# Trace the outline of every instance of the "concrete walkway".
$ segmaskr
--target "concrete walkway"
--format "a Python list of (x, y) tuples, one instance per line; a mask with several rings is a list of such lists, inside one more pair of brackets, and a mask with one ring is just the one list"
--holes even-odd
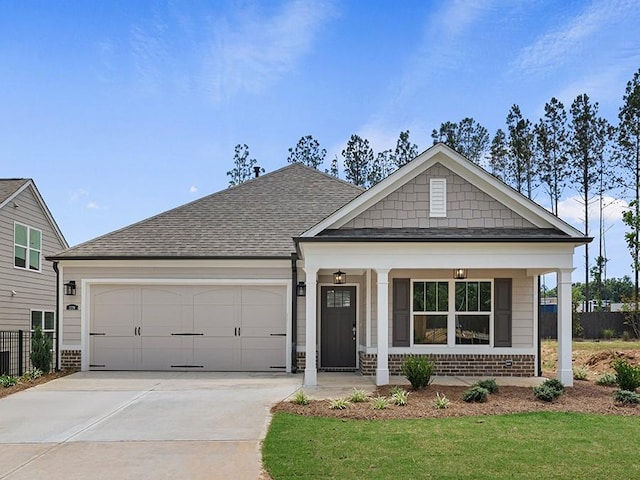
[(302, 384), (302, 376), (282, 374), (147, 372), (83, 372), (61, 378), (0, 400), (0, 479), (25, 480), (44, 478), (55, 480), (92, 479), (249, 479), (254, 480), (260, 477), (260, 442), (264, 436), (271, 405), (290, 396)]

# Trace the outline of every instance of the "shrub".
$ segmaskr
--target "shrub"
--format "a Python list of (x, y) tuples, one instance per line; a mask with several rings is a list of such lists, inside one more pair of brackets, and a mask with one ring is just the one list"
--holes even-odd
[(333, 410), (343, 410), (347, 408), (349, 404), (349, 403), (348, 399), (344, 398), (337, 398), (339, 399), (334, 399), (330, 400), (330, 403), (329, 408)]
[(389, 404), (389, 400), (386, 397), (380, 396), (377, 397), (372, 399), (371, 402), (374, 410), (383, 410), (387, 408)]
[(18, 379), (16, 377), (8, 375), (0, 375), (0, 386), (5, 387), (10, 387), (15, 385), (18, 383)]
[(408, 398), (409, 392), (406, 391), (402, 389), (395, 391), (391, 396), (391, 400), (395, 405), (400, 406), (406, 406), (408, 402)]
[(605, 340), (609, 340), (613, 338), (614, 337), (616, 332), (615, 331), (614, 329), (603, 329), (602, 331), (602, 335)]
[(310, 401), (310, 397), (302, 390), (298, 390), (291, 401), (295, 404), (300, 405), (308, 405)]
[(26, 381), (31, 381), (40, 378), (42, 375), (42, 371), (36, 368), (33, 369), (29, 371), (27, 371), (21, 376), (21, 380)]
[(437, 391), (436, 393), (436, 398), (434, 401), (434, 407), (437, 409), (447, 409), (449, 406), (450, 402), (443, 393), (442, 397)]
[(489, 394), (489, 391), (485, 388), (476, 385), (468, 389), (463, 392), (463, 397), (462, 397), (465, 402), (476, 402), (481, 403), (486, 402)]
[(555, 390), (560, 394), (564, 393), (565, 387), (561, 381), (555, 378), (550, 378), (552, 379), (547, 379), (541, 384), (547, 386)]
[(583, 380), (581, 381), (587, 380), (588, 372), (587, 368), (581, 367), (574, 367), (573, 370), (573, 378), (576, 380)]
[(425, 356), (410, 355), (401, 365), (401, 371), (411, 384), (413, 389), (416, 390), (426, 387), (431, 383), (431, 376), (433, 375), (435, 368), (435, 363), (431, 361)]
[(486, 389), (491, 394), (498, 392), (499, 388), (495, 378), (491, 378), (489, 379), (485, 379), (477, 382), (472, 386), (478, 386)]
[(617, 359), (613, 364), (613, 369), (615, 370), (616, 374), (617, 383), (621, 390), (634, 391), (640, 386), (640, 366), (632, 366), (627, 360)]
[(357, 403), (364, 402), (366, 399), (368, 395), (364, 390), (359, 390), (361, 389), (354, 388), (348, 399), (349, 399), (349, 401), (353, 403)]
[(540, 385), (533, 388), (533, 393), (536, 398), (543, 401), (550, 402), (559, 397), (563, 393), (565, 388), (563, 384), (559, 380), (555, 379), (547, 379)]
[(631, 335), (629, 331), (626, 330), (622, 332), (622, 337), (623, 341), (631, 341)]
[(617, 376), (611, 373), (605, 373), (595, 381), (596, 384), (602, 386), (613, 386), (617, 384)]
[(33, 367), (40, 370), (45, 373), (50, 372), (52, 343), (51, 338), (43, 333), (40, 327), (36, 327), (32, 336), (31, 343), (31, 352), (30, 357)]
[(617, 390), (614, 394), (614, 401), (621, 404), (625, 405), (640, 404), (640, 394), (633, 391), (623, 390)]

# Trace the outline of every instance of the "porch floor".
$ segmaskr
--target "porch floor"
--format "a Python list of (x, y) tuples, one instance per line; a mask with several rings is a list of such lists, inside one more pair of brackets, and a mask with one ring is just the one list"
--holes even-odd
[[(312, 387), (303, 386), (300, 388), (312, 398), (317, 399), (338, 398), (348, 396), (356, 388), (372, 393), (376, 390), (375, 376), (364, 376), (357, 372), (318, 372), (317, 377), (318, 386)], [(540, 384), (546, 379), (543, 377), (493, 377), (500, 386), (513, 386), (532, 387)], [(475, 377), (435, 376), (431, 385), (464, 386), (469, 386), (477, 381), (488, 377)], [(402, 376), (391, 376), (389, 383), (393, 385), (409, 386), (411, 384)]]

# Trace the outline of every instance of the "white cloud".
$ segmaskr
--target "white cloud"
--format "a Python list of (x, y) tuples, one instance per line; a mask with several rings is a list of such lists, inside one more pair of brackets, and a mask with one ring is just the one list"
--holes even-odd
[(196, 186), (192, 185), (189, 189), (189, 193), (193, 193), (191, 194), (198, 192), (198, 188)]
[(98, 205), (98, 204), (93, 201), (90, 201), (86, 206), (87, 209), (98, 210), (102, 208)]
[[(559, 217), (573, 224), (584, 224), (584, 204), (578, 195), (564, 199), (558, 203), (558, 211)], [(620, 222), (622, 218), (622, 213), (629, 208), (628, 203), (621, 199), (617, 199), (606, 195), (603, 199), (604, 210), (603, 210), (605, 222), (612, 223)], [(596, 224), (600, 219), (598, 199), (593, 197), (589, 202), (589, 220), (591, 225)]]
[(73, 203), (81, 198), (88, 196), (88, 191), (82, 188), (79, 188), (70, 192), (69, 193), (69, 198)]

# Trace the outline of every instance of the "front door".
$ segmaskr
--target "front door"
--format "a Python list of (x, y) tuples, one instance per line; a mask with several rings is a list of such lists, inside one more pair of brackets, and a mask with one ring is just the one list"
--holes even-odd
[(327, 286), (321, 288), (321, 297), (322, 301), (321, 312), (321, 368), (328, 369), (355, 369), (356, 363), (356, 286)]

